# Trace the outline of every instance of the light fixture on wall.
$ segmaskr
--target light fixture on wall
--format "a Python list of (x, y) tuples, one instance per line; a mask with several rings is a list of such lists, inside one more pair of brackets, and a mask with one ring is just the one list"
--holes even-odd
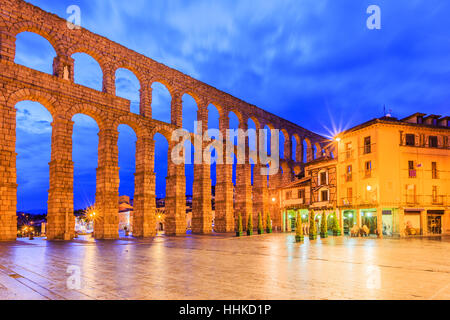
[(367, 191), (371, 191), (372, 190), (372, 186), (368, 185), (367, 187)]

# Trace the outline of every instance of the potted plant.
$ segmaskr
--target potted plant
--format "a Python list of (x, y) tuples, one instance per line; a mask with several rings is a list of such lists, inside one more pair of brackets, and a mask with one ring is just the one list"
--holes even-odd
[(124, 227), (125, 235), (125, 236), (129, 236), (129, 232), (130, 234), (128, 227), (126, 226)]
[(243, 234), (242, 217), (240, 213), (238, 216), (238, 219), (236, 235), (237, 237), (241, 237)]
[(297, 243), (305, 241), (304, 240), (304, 238), (303, 227), (301, 215), (298, 212), (297, 216), (296, 227), (296, 234), (295, 238)]
[(320, 230), (320, 237), (323, 238), (327, 238), (328, 236), (327, 218), (326, 214), (324, 211), (322, 214)]
[(272, 234), (272, 223), (270, 213), (267, 213), (267, 219), (266, 223), (267, 225), (266, 232), (270, 234), (271, 232)]
[(310, 217), (309, 220), (310, 220), (309, 235), (310, 240), (314, 240), (317, 239), (317, 230), (315, 220), (315, 215), (314, 211), (311, 211)]
[(341, 236), (342, 233), (340, 228), (336, 213), (332, 213), (332, 226), (333, 235), (336, 236)]
[(248, 218), (247, 229), (247, 234), (248, 236), (252, 236), (253, 234), (253, 221), (252, 214), (249, 214)]
[(258, 234), (260, 235), (264, 233), (264, 229), (263, 224), (262, 217), (261, 213), (258, 213)]

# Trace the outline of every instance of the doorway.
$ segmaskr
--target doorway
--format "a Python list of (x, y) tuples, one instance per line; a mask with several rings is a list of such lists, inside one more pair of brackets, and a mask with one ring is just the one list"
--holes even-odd
[(437, 214), (428, 214), (428, 219), (427, 223), (428, 227), (428, 233), (431, 234), (442, 234), (442, 216)]

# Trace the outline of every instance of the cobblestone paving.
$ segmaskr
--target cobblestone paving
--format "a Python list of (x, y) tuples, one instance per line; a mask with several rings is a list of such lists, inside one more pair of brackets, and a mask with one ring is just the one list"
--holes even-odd
[[(38, 239), (33, 241), (24, 240), (13, 243), (0, 244), (0, 299), (264, 299), (450, 299), (450, 237), (418, 239), (360, 239), (341, 237), (318, 240), (311, 243), (306, 239), (304, 244), (295, 244), (293, 234), (273, 234), (268, 235), (239, 238), (228, 236), (189, 236), (181, 238), (169, 238), (162, 236), (147, 241), (124, 238), (111, 242), (80, 239), (71, 243), (56, 243)], [(67, 286), (67, 268), (73, 265), (81, 269), (81, 289), (69, 290)]]

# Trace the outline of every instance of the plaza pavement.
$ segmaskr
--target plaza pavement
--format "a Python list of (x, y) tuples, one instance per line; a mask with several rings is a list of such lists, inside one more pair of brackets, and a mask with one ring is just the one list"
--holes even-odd
[[(152, 240), (138, 240), (124, 237), (116, 241), (96, 241), (86, 236), (70, 243), (50, 242), (42, 239), (28, 240), (0, 244), (0, 299), (177, 299), (281, 299), (298, 300), (321, 299), (450, 299), (450, 237), (403, 239), (388, 239), (335, 237), (311, 242), (306, 238), (304, 244), (295, 243), (293, 234), (278, 233), (259, 236), (236, 238), (231, 235), (189, 236), (178, 238), (159, 236)], [(79, 288), (74, 288), (73, 275), (67, 271), (80, 270), (80, 282)]]

